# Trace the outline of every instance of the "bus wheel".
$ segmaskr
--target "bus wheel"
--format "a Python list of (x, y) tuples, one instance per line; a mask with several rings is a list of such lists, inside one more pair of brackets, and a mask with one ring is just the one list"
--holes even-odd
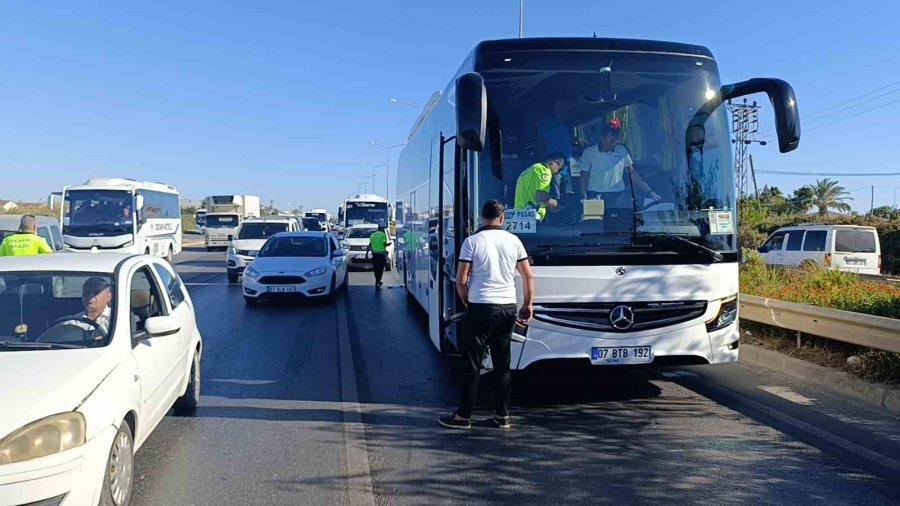
[(173, 247), (170, 245), (168, 249), (168, 252), (165, 259), (170, 265), (174, 265), (174, 258)]
[(150, 255), (151, 253), (151, 251), (149, 247), (145, 250), (145, 255)]

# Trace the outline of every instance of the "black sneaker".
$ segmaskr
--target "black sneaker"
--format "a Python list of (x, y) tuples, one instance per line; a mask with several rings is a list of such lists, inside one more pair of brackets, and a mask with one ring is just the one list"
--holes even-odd
[(495, 427), (506, 430), (511, 428), (510, 418), (508, 416), (504, 417), (499, 416), (495, 416), (490, 419), (492, 423)]
[(455, 415), (449, 415), (449, 416), (438, 417), (438, 423), (446, 428), (467, 430), (472, 428), (471, 420), (461, 420), (456, 418)]

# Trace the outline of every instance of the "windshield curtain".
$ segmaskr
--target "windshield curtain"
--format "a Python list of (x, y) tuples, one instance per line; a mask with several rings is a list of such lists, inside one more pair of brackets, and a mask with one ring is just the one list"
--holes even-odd
[(265, 239), (277, 233), (287, 231), (288, 225), (285, 223), (243, 223), (236, 239)]
[(314, 231), (323, 231), (322, 222), (315, 218), (303, 218), (303, 226), (305, 230)]
[(346, 206), (347, 208), (346, 213), (348, 225), (365, 224), (377, 224), (388, 225), (388, 207), (386, 203), (352, 202), (348, 202)]
[(327, 246), (324, 238), (320, 237), (310, 237), (296, 236), (294, 237), (275, 237), (268, 240), (260, 251), (257, 257), (325, 257), (327, 254)]
[(207, 215), (205, 218), (205, 224), (206, 228), (230, 228), (237, 227), (239, 223), (239, 216), (235, 214), (236, 215)]
[[(480, 61), (478, 70), (485, 78), (488, 97), (488, 144), (483, 152), (473, 156), (470, 189), (470, 223), (477, 226), (477, 212), (487, 199), (499, 199), (508, 209), (507, 226), (522, 239), (528, 249), (549, 256), (605, 255), (623, 253), (681, 255), (684, 262), (693, 262), (703, 251), (667, 236), (676, 235), (719, 252), (736, 252), (735, 191), (725, 106), (720, 106), (701, 122), (694, 116), (720, 86), (714, 61), (700, 57), (653, 54), (547, 51), (487, 55)], [(518, 216), (514, 217), (518, 177), (552, 153), (561, 154), (565, 164), (556, 176), (538, 172), (548, 179), (537, 184), (559, 204), (542, 218), (534, 218), (535, 179), (523, 178)], [(588, 166), (592, 170), (589, 181), (585, 176)], [(591, 183), (582, 189), (582, 178)], [(611, 129), (619, 135), (603, 135)]]
[(112, 317), (114, 313), (114, 285), (112, 277), (105, 273), (77, 272), (0, 272), (0, 352), (50, 348), (55, 349), (96, 347), (105, 345), (112, 334)]
[(67, 235), (84, 236), (115, 236), (133, 233), (134, 204), (132, 195), (129, 191), (117, 190), (71, 190), (66, 192), (64, 207), (63, 226)]

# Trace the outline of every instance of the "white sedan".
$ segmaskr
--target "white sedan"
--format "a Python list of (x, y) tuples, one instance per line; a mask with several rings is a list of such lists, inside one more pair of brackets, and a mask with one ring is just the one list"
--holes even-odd
[(133, 480), (134, 455), (172, 406), (179, 412), (193, 412), (200, 396), (200, 362), (202, 343), (196, 324), (193, 304), (180, 279), (168, 263), (154, 257), (113, 254), (61, 254), (48, 256), (0, 258), (0, 386), (0, 504), (84, 505), (123, 506), (130, 501)]
[(348, 274), (346, 253), (333, 236), (326, 232), (289, 232), (277, 234), (271, 237), (260, 250), (254, 261), (245, 269), (242, 284), (244, 299), (247, 305), (253, 305), (262, 300), (289, 297), (334, 298), (339, 290), (346, 287)]

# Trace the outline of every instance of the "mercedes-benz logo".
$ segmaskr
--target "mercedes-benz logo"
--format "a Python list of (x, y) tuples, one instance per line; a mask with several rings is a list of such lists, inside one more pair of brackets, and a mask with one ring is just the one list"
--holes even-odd
[(627, 330), (633, 326), (634, 322), (634, 312), (629, 306), (617, 306), (610, 311), (609, 320), (612, 327), (618, 330)]
[(620, 266), (615, 269), (615, 273), (619, 276), (623, 276), (625, 275), (627, 271), (626, 271), (625, 267)]

